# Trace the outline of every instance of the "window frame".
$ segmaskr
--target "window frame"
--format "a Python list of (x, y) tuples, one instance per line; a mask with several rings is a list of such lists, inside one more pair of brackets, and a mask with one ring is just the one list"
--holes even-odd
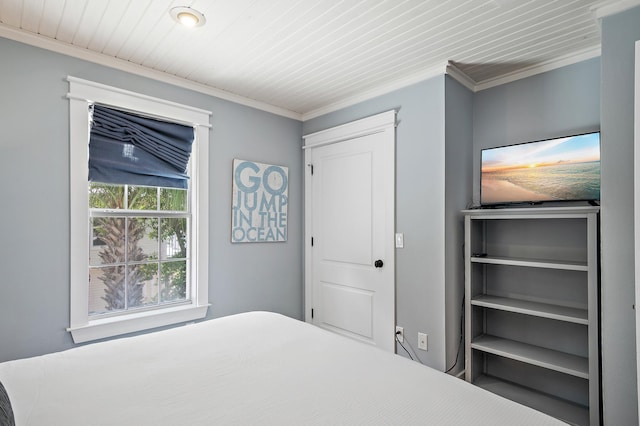
[[(70, 258), (70, 325), (68, 329), (75, 343), (85, 342), (205, 318), (208, 309), (209, 185), (209, 121), (212, 112), (73, 77), (68, 75), (70, 110)], [(88, 310), (88, 299), (89, 247), (92, 236), (89, 218), (88, 189), (88, 146), (90, 130), (89, 107), (91, 103), (98, 103), (194, 126), (195, 130), (195, 141), (192, 148), (190, 189), (191, 193), (191, 265), (190, 302), (183, 304), (101, 318), (90, 318)]]
[[(127, 259), (121, 259), (111, 266), (131, 266), (132, 264), (155, 265), (157, 269), (156, 282), (158, 286), (157, 301), (153, 303), (144, 303), (138, 306), (126, 306), (122, 309), (102, 311), (91, 313), (91, 302), (98, 295), (89, 290), (89, 319), (105, 318), (109, 316), (120, 316), (130, 313), (145, 310), (153, 310), (162, 309), (171, 305), (190, 303), (191, 293), (191, 279), (192, 249), (191, 244), (193, 229), (193, 217), (191, 203), (192, 193), (190, 188), (185, 190), (189, 196), (184, 210), (173, 210), (161, 209), (161, 189), (178, 189), (176, 188), (154, 187), (145, 187), (155, 189), (156, 204), (154, 209), (132, 209), (128, 206), (129, 196), (129, 188), (142, 186), (125, 184), (106, 184), (98, 182), (93, 182), (103, 185), (123, 187), (123, 202), (124, 208), (101, 208), (89, 206), (89, 218), (92, 235), (89, 250), (89, 276), (93, 270), (100, 270), (108, 266), (96, 260), (92, 263), (91, 258), (91, 251), (95, 246), (95, 219), (112, 218), (132, 219), (151, 218), (158, 221), (158, 227), (154, 231), (161, 232), (163, 220), (182, 219), (186, 220), (187, 242), (187, 251), (184, 257), (180, 258), (163, 257), (161, 234), (158, 235), (154, 245), (157, 250), (155, 258), (149, 258), (142, 261), (131, 262)], [(186, 273), (187, 282), (185, 298), (173, 300), (162, 300), (161, 292), (162, 286), (161, 264), (186, 261), (188, 266)], [(188, 175), (191, 175), (191, 161), (188, 166)], [(88, 286), (91, 290), (91, 278)], [(101, 256), (96, 252), (97, 257)], [(92, 182), (88, 182), (89, 186)], [(127, 227), (123, 222), (123, 226)]]

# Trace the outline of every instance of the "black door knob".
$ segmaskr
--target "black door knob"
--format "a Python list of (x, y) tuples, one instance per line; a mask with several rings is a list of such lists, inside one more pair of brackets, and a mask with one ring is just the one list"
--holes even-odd
[(379, 259), (374, 262), (374, 266), (377, 268), (382, 268), (384, 263), (383, 262), (383, 261)]

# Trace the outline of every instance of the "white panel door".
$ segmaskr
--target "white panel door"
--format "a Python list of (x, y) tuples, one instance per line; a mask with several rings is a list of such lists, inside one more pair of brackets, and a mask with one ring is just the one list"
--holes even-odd
[(380, 131), (348, 138), (339, 142), (308, 149), (307, 158), (313, 166), (313, 173), (309, 178), (310, 200), (311, 211), (307, 211), (307, 219), (310, 223), (313, 245), (309, 249), (311, 271), (308, 275), (311, 281), (311, 300), (314, 324), (340, 334), (369, 343), (390, 351), (394, 350), (395, 311), (394, 258), (394, 127), (389, 131)]

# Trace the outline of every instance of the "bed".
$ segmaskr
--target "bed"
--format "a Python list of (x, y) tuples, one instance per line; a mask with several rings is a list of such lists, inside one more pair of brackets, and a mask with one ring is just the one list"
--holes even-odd
[(17, 425), (280, 425), (536, 425), (562, 425), (561, 421), (471, 385), (464, 381), (401, 357), (284, 316), (266, 312), (249, 312), (143, 335), (92, 344), (38, 357), (0, 363), (0, 381), (6, 390)]

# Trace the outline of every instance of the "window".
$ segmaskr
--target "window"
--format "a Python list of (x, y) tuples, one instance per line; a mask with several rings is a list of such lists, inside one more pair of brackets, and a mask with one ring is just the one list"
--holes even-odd
[(127, 185), (112, 185), (101, 183), (89, 182), (89, 220), (95, 236), (89, 251), (89, 317), (96, 317), (110, 315), (119, 315), (125, 312), (143, 309), (156, 309), (171, 304), (188, 302), (190, 298), (189, 283), (190, 260), (189, 251), (191, 214), (188, 201), (189, 191), (184, 189)]
[[(209, 112), (70, 77), (70, 93), (71, 236), (71, 321), (69, 329), (75, 342), (83, 342), (201, 318), (206, 315), (208, 304), (208, 130)], [(90, 115), (98, 105), (129, 113), (154, 117), (166, 122), (182, 124), (195, 131), (187, 171), (188, 184), (168, 185), (146, 180), (142, 183), (128, 177), (112, 177), (94, 170), (87, 160), (98, 158), (89, 154)], [(124, 143), (120, 152), (136, 155), (133, 151)]]

